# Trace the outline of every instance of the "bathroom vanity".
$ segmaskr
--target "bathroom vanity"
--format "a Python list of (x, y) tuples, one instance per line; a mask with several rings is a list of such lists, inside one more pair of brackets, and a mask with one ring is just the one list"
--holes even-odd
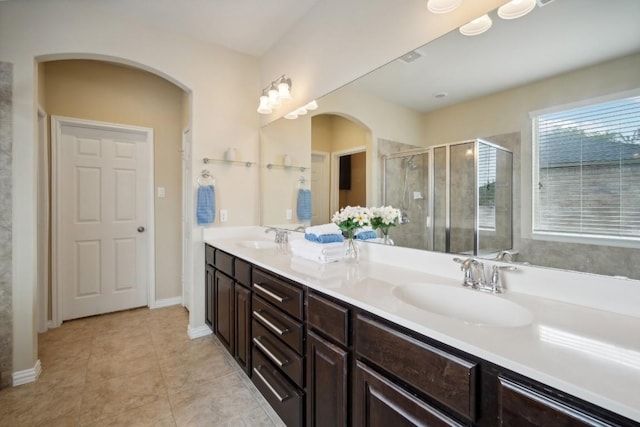
[[(640, 384), (639, 343), (640, 318), (518, 292), (515, 283), (501, 296), (482, 293), (483, 297), (503, 299), (531, 314), (514, 323), (487, 314), (488, 322), (459, 318), (420, 307), (418, 294), (403, 295), (401, 291), (432, 283), (452, 289), (460, 288), (461, 272), (449, 255), (414, 253), (409, 249), (367, 245), (358, 265), (344, 263), (320, 264), (292, 258), (285, 248), (268, 245), (248, 245), (246, 237), (206, 237), (206, 315), (209, 326), (287, 425), (386, 425), (571, 426), (640, 425), (640, 401), (636, 396)], [(558, 272), (558, 287), (564, 277)], [(598, 353), (598, 348), (607, 353), (606, 358)]]

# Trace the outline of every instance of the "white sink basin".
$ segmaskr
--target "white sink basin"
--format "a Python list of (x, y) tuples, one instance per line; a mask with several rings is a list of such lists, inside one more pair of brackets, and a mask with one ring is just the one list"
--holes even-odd
[(273, 241), (265, 240), (247, 240), (239, 242), (239, 245), (246, 248), (259, 249), (270, 249), (278, 247), (278, 244)]
[(511, 327), (526, 326), (532, 322), (533, 317), (529, 310), (513, 302), (498, 296), (481, 292), (476, 290), (459, 287), (429, 283), (414, 283), (396, 287), (393, 291), (393, 295), (404, 302), (420, 309), (440, 315), (458, 319), (467, 323), (484, 326)]

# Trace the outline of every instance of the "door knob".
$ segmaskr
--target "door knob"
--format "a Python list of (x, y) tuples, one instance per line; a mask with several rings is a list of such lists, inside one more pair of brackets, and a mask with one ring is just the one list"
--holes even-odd
[(142, 226), (141, 226), (137, 228), (137, 231), (141, 233), (145, 231), (145, 228)]

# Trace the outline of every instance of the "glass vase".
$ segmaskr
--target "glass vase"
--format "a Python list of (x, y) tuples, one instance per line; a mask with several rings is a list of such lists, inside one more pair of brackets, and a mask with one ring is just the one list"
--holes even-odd
[(394, 244), (393, 240), (390, 239), (389, 234), (389, 228), (381, 228), (381, 229), (383, 236), (383, 241), (382, 243), (386, 245), (394, 245)]
[(349, 230), (347, 238), (345, 241), (345, 258), (347, 262), (357, 263), (359, 258), (359, 248), (357, 242), (355, 238), (355, 230)]

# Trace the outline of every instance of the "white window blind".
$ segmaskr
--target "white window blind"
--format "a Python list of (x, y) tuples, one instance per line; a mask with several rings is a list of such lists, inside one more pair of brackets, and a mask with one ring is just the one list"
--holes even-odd
[(640, 239), (640, 96), (626, 98), (537, 116), (533, 119), (537, 166), (534, 170), (534, 232), (629, 239)]

